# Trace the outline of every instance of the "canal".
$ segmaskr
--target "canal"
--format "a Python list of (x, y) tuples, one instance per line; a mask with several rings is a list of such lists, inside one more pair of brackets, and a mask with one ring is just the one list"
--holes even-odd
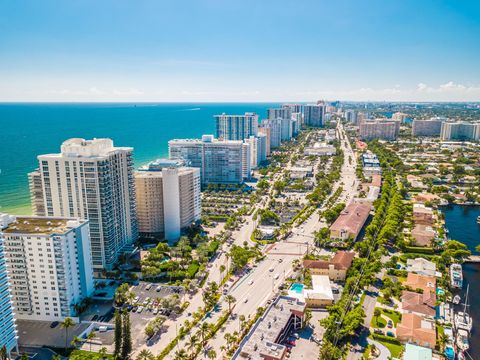
[[(462, 242), (467, 245), (474, 255), (480, 255), (474, 248), (480, 244), (480, 226), (476, 220), (480, 213), (480, 206), (470, 206), (450, 205), (452, 206), (442, 207), (441, 210), (445, 215), (446, 226), (449, 231), (449, 238)], [(463, 268), (464, 282), (464, 287), (462, 291), (462, 300), (463, 302), (467, 284), (470, 284), (469, 295), (469, 304), (471, 304), (468, 310), (473, 319), (474, 323), (469, 353), (476, 359), (475, 354), (480, 354), (480, 264), (464, 264)]]

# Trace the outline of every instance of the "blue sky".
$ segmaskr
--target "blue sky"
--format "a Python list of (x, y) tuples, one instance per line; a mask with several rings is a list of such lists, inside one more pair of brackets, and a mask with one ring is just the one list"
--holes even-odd
[(480, 100), (480, 1), (458, 0), (345, 0), (329, 1), (211, 0), (133, 1), (115, 0), (23, 1), (0, 0), (0, 101), (282, 101), (286, 100), (309, 101), (321, 98), (348, 100), (458, 100), (471, 101)]

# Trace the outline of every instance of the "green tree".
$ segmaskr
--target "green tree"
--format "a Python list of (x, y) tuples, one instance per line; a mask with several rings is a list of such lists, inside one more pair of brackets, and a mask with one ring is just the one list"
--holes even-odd
[(65, 352), (67, 351), (68, 345), (68, 330), (75, 325), (75, 323), (70, 317), (66, 317), (62, 323), (61, 322), (61, 327), (65, 329)]
[(20, 360), (28, 360), (28, 356), (26, 352), (23, 352), (21, 355), (21, 356)]
[(227, 301), (229, 309), (229, 313), (231, 313), (231, 305), (236, 302), (236, 298), (233, 296), (229, 294), (226, 296), (225, 297), (225, 301)]
[(217, 354), (215, 350), (214, 349), (210, 349), (207, 353), (207, 357), (210, 359), (215, 359), (217, 358)]
[(95, 331), (91, 331), (87, 336), (87, 340), (89, 341), (89, 349), (91, 353), (92, 349), (91, 351), (92, 346), (92, 341), (96, 338), (96, 334)]
[(137, 360), (154, 360), (155, 358), (153, 354), (148, 350), (147, 349), (143, 349), (139, 354), (136, 359)]
[(103, 347), (99, 350), (100, 360), (102, 360), (106, 358), (107, 351), (107, 348), (106, 347)]
[(5, 345), (3, 345), (0, 351), (0, 360), (8, 360), (8, 353)]
[(115, 316), (115, 320), (114, 341), (114, 358), (118, 358), (120, 356), (122, 347), (122, 318), (121, 313), (117, 310), (116, 309)]
[(131, 351), (132, 351), (132, 343), (130, 326), (130, 322), (129, 313), (125, 311), (124, 311), (122, 315), (122, 336), (123, 340), (122, 341), (121, 356), (123, 360), (129, 359)]

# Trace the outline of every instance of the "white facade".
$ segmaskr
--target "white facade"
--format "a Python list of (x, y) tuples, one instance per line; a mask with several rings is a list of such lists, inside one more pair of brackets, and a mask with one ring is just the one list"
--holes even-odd
[(169, 168), (162, 170), (163, 180), (163, 193), (169, 196), (164, 196), (164, 210), (165, 232), (165, 239), (170, 241), (178, 239), (180, 236), (180, 194), (178, 174), (178, 169), (172, 168)]
[(243, 115), (229, 115), (225, 114), (214, 116), (216, 124), (216, 137), (220, 139), (229, 140), (242, 140), (258, 134), (258, 115), (254, 113), (246, 113)]
[(186, 160), (189, 166), (199, 168), (203, 185), (214, 184), (239, 184), (249, 177), (251, 169), (250, 160), (250, 149), (249, 144), (242, 141), (232, 140), (219, 140), (214, 138), (213, 135), (203, 135), (201, 139), (175, 139), (169, 141), (169, 155), (170, 159), (181, 159)]
[(415, 119), (412, 123), (412, 136), (440, 136), (442, 124), (446, 119), (442, 118), (434, 118), (427, 120), (421, 120)]
[(269, 120), (265, 120), (262, 124), (264, 127), (269, 127), (270, 137), (270, 146), (271, 148), (275, 148), (280, 146), (282, 141), (282, 120), (280, 119), (273, 119)]
[(250, 161), (252, 169), (256, 169), (262, 162), (266, 160), (266, 136), (262, 134), (256, 137), (252, 136), (246, 140), (250, 147)]
[(4, 247), (11, 280), (12, 298), (17, 319), (51, 321), (60, 321), (67, 317), (73, 317), (77, 315), (74, 306), (93, 293), (94, 289), (92, 260), (90, 252), (90, 241), (88, 221), (70, 218), (38, 217), (22, 217), (13, 218), (3, 230)]
[(271, 108), (267, 110), (267, 114), (268, 120), (284, 119), (289, 120), (292, 118), (292, 109), (289, 107), (284, 107), (280, 108)]
[(396, 140), (399, 134), (400, 124), (400, 120), (375, 119), (377, 120), (366, 120), (361, 122), (359, 128), (359, 135), (362, 140), (371, 140), (375, 139), (390, 140)]
[[(124, 248), (132, 244), (137, 238), (137, 219), (135, 203), (135, 191), (133, 175), (133, 148), (125, 147), (114, 147), (111, 139), (71, 139), (64, 142), (61, 147), (61, 153), (42, 155), (38, 156), (39, 164), (39, 170), (30, 174), (30, 182), (37, 185), (32, 191), (32, 203), (37, 204), (43, 202), (43, 207), (36, 205), (36, 215), (64, 217), (74, 217), (89, 220), (90, 226), (93, 262), (95, 269), (112, 269), (120, 254)], [(41, 188), (37, 184), (41, 177)]]
[(464, 140), (476, 141), (480, 140), (480, 122), (470, 122), (460, 121), (458, 122), (443, 122), (441, 128), (441, 140)]

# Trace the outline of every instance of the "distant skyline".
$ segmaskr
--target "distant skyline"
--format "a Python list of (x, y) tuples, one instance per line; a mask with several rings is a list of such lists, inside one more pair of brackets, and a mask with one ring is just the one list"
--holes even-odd
[(239, 1), (209, 0), (161, 1), (93, 0), (73, 1), (12, 1), (0, 0), (0, 102), (34, 101), (57, 102), (121, 101), (142, 102), (207, 102), (314, 101), (318, 99), (364, 101), (480, 101), (480, 2), (472, 0), (459, 1), (433, 0), (412, 1), (355, 0)]

